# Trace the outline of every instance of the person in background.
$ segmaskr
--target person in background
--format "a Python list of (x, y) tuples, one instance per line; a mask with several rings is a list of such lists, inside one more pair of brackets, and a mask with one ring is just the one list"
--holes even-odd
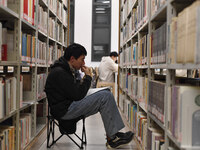
[[(112, 94), (109, 90), (102, 90), (87, 96), (86, 95), (90, 87), (92, 78), (90, 69), (85, 65), (85, 57), (87, 53), (86, 49), (80, 44), (74, 43), (66, 48), (64, 55), (59, 58), (52, 66), (46, 81), (45, 90), (48, 99), (48, 103), (50, 108), (50, 112), (56, 119), (69, 120), (77, 118), (83, 116), (86, 118), (99, 112), (100, 112), (104, 126), (107, 137), (107, 142), (106, 144), (108, 148), (117, 148), (123, 145), (127, 144), (132, 141), (133, 136), (133, 132), (129, 131), (125, 133), (119, 131), (125, 127)], [(85, 75), (82, 80), (77, 82), (76, 72), (78, 69), (85, 73)]]
[(111, 51), (110, 56), (106, 56), (102, 57), (102, 60), (101, 61), (98, 69), (99, 73), (99, 80), (101, 81), (110, 82), (114, 82), (114, 73), (118, 71), (118, 64), (114, 63), (117, 61), (118, 53), (116, 52), (112, 52)]

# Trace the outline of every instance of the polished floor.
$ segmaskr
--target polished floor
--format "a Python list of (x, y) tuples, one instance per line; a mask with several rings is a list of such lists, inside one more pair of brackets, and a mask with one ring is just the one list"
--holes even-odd
[[(105, 144), (106, 142), (105, 132), (101, 118), (102, 117), (98, 114), (96, 114), (86, 119), (86, 128), (87, 140), (87, 144), (84, 148), (84, 150), (107, 150), (107, 148)], [(57, 143), (50, 148), (47, 148), (46, 145), (46, 134), (43, 134), (43, 135), (41, 135), (39, 141), (37, 141), (31, 146), (29, 150), (79, 150), (79, 149), (67, 136), (63, 136)], [(137, 147), (135, 142), (133, 141), (127, 145), (120, 148), (122, 150), (137, 150)], [(78, 122), (77, 127), (77, 131), (81, 131), (82, 127), (82, 122)], [(128, 127), (127, 127), (122, 130), (123, 131), (127, 131), (129, 130)], [(59, 134), (59, 131), (57, 130), (56, 134)], [(40, 141), (42, 141), (41, 137), (43, 136), (43, 142)]]

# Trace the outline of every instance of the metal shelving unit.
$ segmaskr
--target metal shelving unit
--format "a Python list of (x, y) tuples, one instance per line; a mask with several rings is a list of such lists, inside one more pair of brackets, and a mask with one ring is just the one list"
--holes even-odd
[[(162, 130), (164, 134), (164, 138), (165, 142), (164, 146), (166, 150), (171, 146), (172, 147), (177, 150), (193, 150), (200, 149), (200, 146), (186, 146), (182, 144), (174, 137), (172, 135), (169, 129), (168, 121), (169, 109), (168, 102), (170, 98), (171, 94), (168, 90), (170, 88), (174, 85), (176, 80), (179, 80), (179, 78), (176, 74), (176, 70), (182, 69), (183, 70), (187, 70), (187, 76), (185, 79), (191, 78), (191, 74), (192, 70), (200, 69), (200, 64), (195, 64), (189, 63), (183, 64), (179, 63), (171, 64), (169, 58), (170, 49), (169, 45), (170, 33), (170, 25), (173, 17), (178, 15), (185, 8), (191, 5), (195, 0), (165, 0), (165, 3), (155, 11), (152, 16), (151, 7), (152, 0), (148, 0), (148, 18), (145, 23), (141, 24), (134, 33), (130, 34), (128, 30), (128, 26), (129, 20), (133, 14), (133, 8), (137, 8), (142, 0), (119, 0), (120, 22), (119, 31), (120, 41), (119, 50), (120, 56), (119, 73), (119, 98), (118, 103), (120, 108), (126, 107), (128, 106), (120, 106), (125, 103), (125, 99), (130, 101), (131, 104), (137, 106), (137, 112), (141, 112), (147, 116), (147, 123), (149, 127), (156, 125), (156, 127)], [(128, 79), (127, 78), (128, 74), (133, 75), (137, 77), (144, 77), (148, 78), (148, 83), (150, 80), (155, 81), (160, 81), (164, 82), (165, 87), (164, 91), (164, 121), (162, 122), (155, 116), (150, 112), (148, 107), (149, 99), (149, 82), (147, 85), (147, 97), (148, 99), (146, 112), (143, 105), (140, 105), (139, 98), (136, 94), (134, 97), (127, 92), (128, 91), (127, 87), (124, 87)], [(155, 63), (151, 63), (150, 44), (150, 35), (162, 25), (162, 24), (166, 23), (166, 55), (165, 62)], [(135, 54), (137, 56), (135, 64), (132, 62), (126, 62), (125, 58), (127, 49), (131, 48), (136, 43), (146, 34), (147, 34), (147, 53), (146, 64), (140, 64), (139, 59), (139, 54), (138, 49)], [(137, 140), (137, 144), (139, 149), (143, 149), (141, 144)], [(128, 9), (127, 3), (131, 5), (131, 11), (123, 9)], [(123, 13), (124, 13), (128, 12), (125, 18)], [(161, 54), (161, 61), (163, 57)], [(160, 0), (156, 1), (160, 3)], [(127, 54), (131, 55), (132, 53)], [(128, 114), (124, 114), (125, 116)]]
[[(2, 70), (0, 74), (5, 76), (8, 72), (8, 67), (13, 67), (13, 72), (11, 72), (16, 79), (17, 86), (16, 91), (16, 110), (12, 111), (7, 115), (0, 119), (0, 125), (8, 120), (12, 120), (12, 125), (15, 126), (15, 150), (21, 149), (20, 121), (20, 115), (25, 112), (31, 113), (31, 136), (30, 140), (27, 144), (23, 149), (25, 149), (37, 136), (43, 130), (46, 125), (47, 100), (45, 96), (38, 98), (37, 97), (38, 90), (37, 87), (38, 74), (42, 73), (47, 75), (50, 64), (48, 63), (49, 47), (50, 44), (54, 46), (53, 51), (54, 56), (52, 62), (58, 58), (57, 53), (57, 45), (61, 50), (63, 55), (63, 52), (67, 46), (67, 43), (63, 39), (59, 40), (58, 37), (54, 38), (49, 37), (48, 29), (48, 18), (51, 17), (55, 18), (55, 24), (56, 32), (59, 31), (61, 38), (63, 35), (67, 39), (69, 39), (68, 35), (69, 27), (63, 23), (63, 20), (57, 16), (57, 12), (52, 12), (49, 8), (49, 1), (45, 2), (42, 0), (35, 0), (35, 24), (33, 25), (24, 19), (20, 17), (23, 9), (21, 5), (21, 0), (16, 0), (11, 8), (3, 6), (0, 6), (0, 22), (6, 22), (6, 27), (8, 27), (14, 31), (14, 48), (12, 56), (8, 58), (12, 60), (4, 61), (0, 61), (0, 66)], [(46, 43), (47, 47), (46, 52), (46, 59), (44, 64), (39, 64), (37, 60), (37, 54), (35, 51), (35, 62), (30, 63), (21, 61), (22, 32), (30, 34), (36, 37), (36, 49), (38, 49), (38, 44), (37, 40), (40, 40)], [(31, 90), (25, 93), (22, 106), (20, 106), (20, 78), (22, 74), (29, 74), (31, 77)], [(38, 10), (39, 6), (43, 7), (47, 14), (47, 34), (38, 28)], [(71, 1), (67, 0), (67, 5), (64, 5), (64, 0), (56, 0), (56, 6), (58, 1), (61, 5), (61, 12), (68, 14), (65, 16), (69, 17), (68, 5)], [(43, 103), (43, 117), (37, 117), (37, 108), (39, 103)], [(60, 30), (58, 31), (57, 24), (61, 25), (60, 26)], [(69, 21), (68, 17), (66, 20)]]

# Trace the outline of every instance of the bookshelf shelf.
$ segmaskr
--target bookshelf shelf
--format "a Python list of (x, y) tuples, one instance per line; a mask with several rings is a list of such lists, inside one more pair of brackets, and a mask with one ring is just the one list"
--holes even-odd
[(53, 37), (48, 37), (50, 41), (55, 42), (56, 42), (56, 39), (52, 38)]
[(155, 122), (156, 122), (156, 124), (160, 126), (164, 131), (165, 129), (165, 125), (164, 127), (163, 123), (160, 122), (155, 116), (148, 112), (147, 114), (148, 114), (151, 119)]
[(173, 137), (169, 130), (167, 130), (167, 132), (166, 132), (168, 137), (172, 140), (175, 145), (182, 150), (199, 150), (200, 148), (199, 146), (192, 146), (194, 147), (189, 146), (185, 146), (181, 145), (181, 143), (177, 141), (177, 139)]
[(60, 24), (62, 24), (62, 22), (60, 18), (57, 18), (57, 22)]
[(38, 37), (41, 39), (47, 39), (47, 34), (46, 34), (40, 30), (38, 30)]
[(148, 66), (146, 65), (141, 65), (137, 67), (140, 69), (148, 69)]
[(58, 45), (62, 46), (62, 43), (61, 42), (57, 42)]
[(139, 107), (146, 113), (147, 113), (147, 109), (145, 107), (145, 103), (143, 102), (139, 102)]
[(0, 6), (0, 10), (1, 18), (3, 19), (12, 18), (19, 19), (19, 15), (10, 9), (6, 7), (2, 6)]
[(145, 24), (144, 22), (143, 25), (137, 30), (140, 32), (147, 32), (148, 28), (148, 20), (145, 20)]
[(151, 22), (153, 22), (156, 21), (154, 22), (159, 21), (166, 21), (167, 9), (167, 3), (164, 4), (164, 5), (159, 8), (151, 18)]
[(36, 31), (36, 27), (31, 24), (25, 20), (23, 18), (22, 20), (22, 30), (31, 30)]
[(176, 144), (177, 147), (181, 148), (180, 142), (177, 141), (176, 138), (174, 138), (170, 132), (171, 131), (166, 130), (168, 131), (166, 132), (168, 137), (172, 140), (174, 144)]
[(168, 65), (166, 64), (160, 64), (156, 65), (150, 65), (150, 68), (155, 69), (167, 69), (168, 67)]
[(169, 66), (168, 64), (168, 69), (190, 69), (188, 70), (193, 69), (199, 69), (200, 68), (200, 64), (170, 64)]
[(17, 61), (0, 61), (0, 66), (18, 66), (19, 65)]
[(2, 122), (8, 119), (9, 118), (10, 118), (17, 114), (17, 110), (14, 111), (10, 113), (10, 114), (5, 116), (5, 117), (0, 119), (0, 122)]
[(57, 16), (55, 12), (53, 10), (49, 9), (49, 16), (52, 17), (56, 17)]
[(29, 103), (23, 103), (21, 108), (20, 106), (19, 112), (20, 111), (22, 111), (29, 107), (33, 105), (32, 103), (28, 104)]
[(37, 135), (43, 130), (46, 125), (44, 124), (38, 124), (36, 130), (36, 135)]
[(47, 3), (42, 0), (39, 0), (39, 5), (47, 9), (48, 8), (48, 4), (45, 4)]

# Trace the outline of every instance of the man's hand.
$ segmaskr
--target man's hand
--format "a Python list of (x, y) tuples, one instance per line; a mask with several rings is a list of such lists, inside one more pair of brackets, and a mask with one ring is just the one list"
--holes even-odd
[(85, 73), (85, 75), (88, 75), (92, 77), (92, 73), (91, 68), (90, 68), (86, 66), (82, 66), (81, 69), (81, 71)]

